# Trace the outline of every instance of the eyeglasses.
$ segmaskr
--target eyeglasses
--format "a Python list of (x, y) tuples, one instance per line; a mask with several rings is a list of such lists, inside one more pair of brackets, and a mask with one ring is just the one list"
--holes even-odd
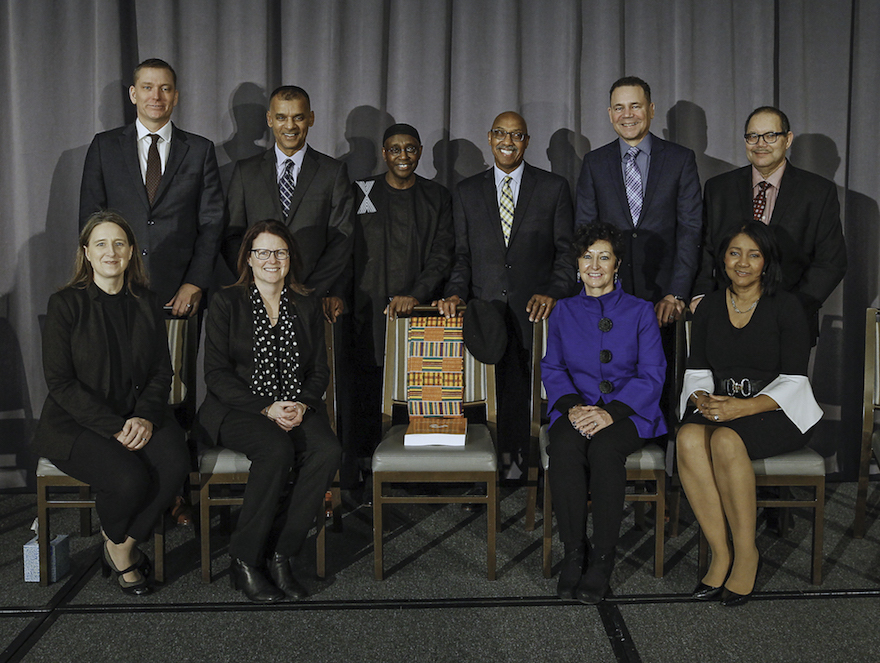
[(497, 128), (490, 131), (496, 140), (501, 141), (505, 139), (505, 137), (509, 135), (514, 142), (522, 142), (530, 136), (522, 131), (516, 131), (510, 132)]
[(388, 148), (383, 148), (385, 152), (390, 154), (395, 157), (399, 156), (404, 151), (409, 155), (414, 155), (418, 153), (420, 146), (411, 145), (407, 145), (404, 149), (397, 146), (395, 146)]
[(253, 249), (250, 251), (254, 256), (260, 260), (267, 260), (274, 254), (277, 260), (282, 261), (287, 260), (290, 256), (290, 251), (287, 249), (270, 250), (266, 249)]
[(763, 134), (753, 133), (748, 133), (744, 134), (745, 141), (750, 145), (754, 145), (758, 143), (759, 139), (763, 138), (766, 144), (776, 144), (778, 137), (787, 135), (787, 132), (767, 132)]

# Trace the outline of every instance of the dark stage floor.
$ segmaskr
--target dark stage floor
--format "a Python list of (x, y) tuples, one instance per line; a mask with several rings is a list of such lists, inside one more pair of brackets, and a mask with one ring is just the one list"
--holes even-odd
[[(615, 596), (596, 608), (555, 599), (555, 577), (547, 581), (541, 574), (540, 526), (533, 532), (523, 531), (526, 489), (503, 488), (502, 530), (498, 535), (498, 580), (485, 579), (485, 513), (466, 513), (457, 505), (389, 508), (391, 531), (385, 539), (386, 580), (374, 581), (369, 507), (345, 509), (342, 532), (328, 532), (328, 579), (319, 581), (314, 572), (314, 540), (309, 541), (298, 562), (300, 576), (313, 594), (302, 602), (256, 607), (230, 588), (226, 570), (228, 537), (214, 520), (214, 583), (203, 585), (198, 566), (198, 544), (193, 528), (171, 528), (167, 541), (167, 582), (154, 594), (139, 600), (125, 596), (99, 573), (97, 522), (92, 537), (78, 537), (78, 518), (73, 510), (52, 511), (52, 534), (70, 533), (73, 569), (66, 577), (46, 588), (23, 582), (22, 545), (32, 537), (29, 527), (36, 514), (34, 495), (0, 494), (0, 633), (1, 661), (178, 661), (456, 661), (713, 661), (877, 661), (876, 630), (880, 604), (880, 486), (872, 486), (869, 502), (869, 529), (864, 540), (851, 538), (856, 484), (828, 485), (825, 530), (823, 585), (814, 587), (809, 580), (811, 528), (808, 511), (796, 511), (788, 536), (782, 539), (759, 518), (759, 547), (765, 560), (756, 596), (745, 608), (733, 609), (690, 601), (689, 594), (697, 580), (697, 531), (687, 504), (683, 501), (681, 534), (667, 539), (665, 578), (653, 578), (651, 511), (646, 532), (635, 528), (632, 507), (628, 504), (612, 586)], [(561, 558), (561, 547), (554, 539), (554, 562)]]

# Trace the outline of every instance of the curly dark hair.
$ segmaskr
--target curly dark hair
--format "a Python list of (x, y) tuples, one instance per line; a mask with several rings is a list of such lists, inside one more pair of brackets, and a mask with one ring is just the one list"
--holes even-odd
[(621, 232), (611, 224), (599, 221), (595, 221), (588, 224), (578, 226), (575, 230), (572, 245), (576, 260), (586, 252), (595, 242), (604, 240), (610, 243), (615, 257), (619, 263), (625, 253), (626, 248)]
[(725, 256), (732, 240), (739, 234), (744, 234), (754, 241), (764, 258), (764, 267), (761, 277), (761, 283), (763, 294), (771, 296), (776, 292), (782, 280), (782, 275), (779, 246), (774, 233), (767, 225), (756, 221), (748, 221), (726, 233), (718, 245), (719, 249), (716, 255), (716, 268), (721, 280), (727, 288), (731, 283), (725, 269)]

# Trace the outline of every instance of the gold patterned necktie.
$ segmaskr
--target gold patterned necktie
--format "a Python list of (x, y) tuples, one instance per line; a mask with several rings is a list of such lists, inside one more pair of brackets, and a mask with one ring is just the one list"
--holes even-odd
[(503, 179), (499, 209), (500, 211), (501, 224), (505, 245), (509, 245), (511, 234), (514, 215), (514, 205), (512, 191), (510, 184), (512, 177), (508, 176)]

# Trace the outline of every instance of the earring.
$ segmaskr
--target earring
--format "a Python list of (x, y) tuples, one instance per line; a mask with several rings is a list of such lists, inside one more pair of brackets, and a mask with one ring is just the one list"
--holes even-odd
[(614, 273), (613, 283), (616, 285), (619, 281), (619, 277), (617, 272)]
[(579, 282), (581, 281), (581, 276), (579, 270), (576, 270), (576, 281)]

